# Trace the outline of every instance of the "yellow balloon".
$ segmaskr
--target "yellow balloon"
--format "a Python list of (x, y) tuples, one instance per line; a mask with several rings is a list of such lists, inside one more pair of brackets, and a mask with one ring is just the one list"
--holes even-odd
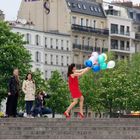
[(106, 62), (107, 59), (107, 55), (104, 53), (100, 54), (103, 55), (105, 59)]

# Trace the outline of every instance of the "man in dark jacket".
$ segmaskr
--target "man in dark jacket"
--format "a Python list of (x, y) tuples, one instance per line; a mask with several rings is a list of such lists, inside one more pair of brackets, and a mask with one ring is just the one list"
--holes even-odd
[(9, 79), (8, 88), (8, 94), (6, 106), (6, 113), (7, 117), (16, 117), (17, 113), (17, 106), (19, 91), (20, 90), (19, 83), (19, 71), (17, 68), (13, 70), (13, 76)]
[(52, 112), (52, 110), (48, 108), (45, 107), (45, 99), (50, 98), (50, 95), (46, 94), (43, 92), (39, 92), (37, 96), (36, 97), (35, 102), (35, 106), (33, 110), (33, 116), (41, 115), (39, 116), (41, 116), (45, 114), (51, 114)]

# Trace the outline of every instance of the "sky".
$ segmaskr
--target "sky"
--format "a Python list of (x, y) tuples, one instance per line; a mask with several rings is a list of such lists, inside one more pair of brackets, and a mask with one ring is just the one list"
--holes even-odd
[[(16, 20), (18, 10), (20, 6), (21, 0), (0, 0), (0, 10), (4, 11), (4, 13), (7, 21), (8, 20)], [(140, 0), (131, 0), (135, 3), (140, 3)], [(103, 0), (106, 1), (111, 2), (111, 0)]]

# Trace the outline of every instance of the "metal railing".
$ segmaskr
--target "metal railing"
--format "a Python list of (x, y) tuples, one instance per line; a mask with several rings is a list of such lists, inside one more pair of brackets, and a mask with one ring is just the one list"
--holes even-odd
[(72, 24), (72, 28), (71, 26), (72, 30), (81, 32), (85, 32), (98, 34), (103, 35), (109, 35), (109, 29), (103, 29), (91, 27), (79, 25), (77, 24)]

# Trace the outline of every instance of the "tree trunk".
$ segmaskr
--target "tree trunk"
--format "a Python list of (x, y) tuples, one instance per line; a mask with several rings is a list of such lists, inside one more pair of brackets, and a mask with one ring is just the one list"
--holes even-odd
[(99, 118), (101, 118), (101, 112), (99, 108), (97, 107), (98, 112), (99, 114)]
[(85, 116), (88, 117), (88, 105), (86, 105), (85, 110)]
[(55, 111), (53, 111), (52, 114), (52, 118), (55, 118)]

